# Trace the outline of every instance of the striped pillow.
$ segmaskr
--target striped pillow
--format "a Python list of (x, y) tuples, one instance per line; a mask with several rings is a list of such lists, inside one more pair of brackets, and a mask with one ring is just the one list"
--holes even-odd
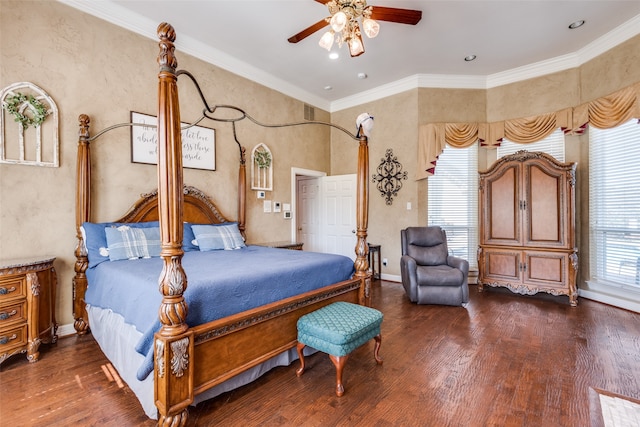
[(160, 256), (161, 246), (161, 241), (159, 227), (145, 228), (136, 228), (125, 225), (110, 227), (105, 228), (106, 237), (110, 261), (126, 259), (130, 260), (134, 259), (155, 257)]
[(237, 223), (228, 223), (223, 225), (199, 225), (193, 224), (191, 227), (196, 238), (197, 243), (201, 251), (222, 250), (220, 249), (228, 250), (239, 249), (245, 247), (244, 239), (239, 231)]

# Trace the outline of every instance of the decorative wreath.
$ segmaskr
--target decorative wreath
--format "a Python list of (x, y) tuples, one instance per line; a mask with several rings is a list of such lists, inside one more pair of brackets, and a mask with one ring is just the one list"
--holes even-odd
[(267, 151), (255, 151), (254, 156), (255, 160), (258, 165), (258, 167), (262, 169), (270, 167), (271, 163), (271, 156), (269, 152)]
[[(15, 122), (20, 122), (25, 130), (30, 126), (39, 127), (45, 120), (48, 114), (47, 107), (37, 99), (30, 95), (19, 93), (5, 97), (3, 108), (12, 115), (14, 116)], [(25, 108), (21, 111), (20, 106), (26, 102), (30, 108)], [(31, 116), (25, 115), (22, 111), (26, 111), (31, 110)]]

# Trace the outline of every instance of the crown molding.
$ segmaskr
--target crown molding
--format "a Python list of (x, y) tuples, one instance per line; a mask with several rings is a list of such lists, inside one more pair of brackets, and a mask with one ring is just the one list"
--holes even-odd
[[(330, 107), (330, 102), (274, 76), (235, 58), (230, 55), (187, 36), (181, 36), (175, 43), (176, 49), (223, 69), (294, 98), (328, 111)], [(158, 23), (135, 13), (131, 12), (127, 9), (108, 1), (62, 0), (56, 0), (59, 2), (155, 41), (157, 41), (157, 27)]]
[[(578, 67), (596, 57), (639, 34), (640, 34), (640, 15), (638, 15), (576, 52), (486, 76), (429, 75), (425, 74), (411, 76), (399, 81), (401, 84), (392, 83), (332, 102), (329, 112), (335, 112), (347, 108), (374, 101), (394, 94), (392, 88), (402, 89), (395, 93), (420, 87), (441, 88), (476, 89), (488, 89)], [(409, 82), (415, 82), (416, 87), (410, 87)]]
[(349, 97), (342, 98), (331, 103), (329, 112), (335, 112), (360, 105), (404, 92), (410, 90), (420, 88), (447, 88), (470, 89), (486, 89), (486, 78), (482, 76), (429, 74), (418, 74), (365, 91), (359, 93)]
[[(374, 101), (412, 89), (425, 88), (488, 89), (578, 67), (583, 64), (640, 33), (640, 15), (638, 15), (576, 52), (486, 76), (417, 74), (331, 102), (302, 89), (218, 50), (184, 35), (176, 43), (176, 48), (181, 51), (240, 76), (299, 100), (330, 112), (334, 112)], [(153, 40), (157, 39), (156, 31), (157, 23), (130, 11), (109, 1), (57, 0), (62, 3)]]

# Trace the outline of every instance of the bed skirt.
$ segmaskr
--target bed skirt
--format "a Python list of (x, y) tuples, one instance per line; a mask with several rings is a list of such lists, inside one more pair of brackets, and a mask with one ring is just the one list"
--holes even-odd
[[(131, 325), (125, 323), (122, 316), (108, 309), (86, 305), (92, 334), (103, 352), (120, 375), (137, 397), (146, 415), (153, 420), (158, 418), (157, 410), (154, 400), (154, 375), (149, 375), (143, 382), (137, 379), (137, 371), (146, 358), (135, 350), (135, 346), (140, 340), (142, 334)], [(250, 383), (277, 366), (287, 366), (298, 359), (296, 348), (292, 348), (248, 370), (194, 397), (194, 405), (201, 402)], [(316, 351), (312, 349), (308, 350), (310, 354)]]

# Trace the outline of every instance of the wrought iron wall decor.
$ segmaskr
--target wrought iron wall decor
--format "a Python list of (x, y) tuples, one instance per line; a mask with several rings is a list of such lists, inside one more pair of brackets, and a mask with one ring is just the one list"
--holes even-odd
[(386, 205), (391, 205), (393, 201), (393, 197), (397, 196), (398, 192), (402, 187), (402, 180), (407, 180), (407, 172), (402, 170), (402, 165), (393, 154), (393, 149), (387, 149), (385, 154), (377, 168), (377, 174), (372, 175), (372, 182), (377, 183), (377, 187), (380, 192), (382, 197), (385, 197)]

